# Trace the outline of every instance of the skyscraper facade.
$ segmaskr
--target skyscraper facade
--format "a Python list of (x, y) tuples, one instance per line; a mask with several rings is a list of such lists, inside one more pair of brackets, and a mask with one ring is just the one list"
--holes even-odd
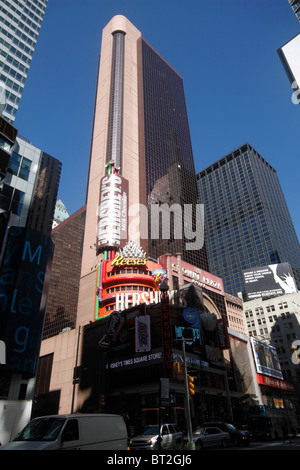
[[(209, 271), (205, 247), (197, 245), (197, 249), (186, 250), (187, 242), (193, 242), (193, 236), (199, 224), (195, 208), (198, 202), (197, 184), (184, 93), (182, 77), (148, 44), (137, 29), (125, 17), (118, 15), (113, 18), (103, 30), (89, 171), (88, 181), (86, 223), (83, 251), (81, 290), (85, 293), (82, 308), (79, 294), (79, 319), (81, 310), (88, 314), (86, 290), (94, 291), (95, 270), (102, 256), (95, 245), (99, 212), (100, 183), (111, 163), (120, 176), (128, 182), (128, 239), (134, 239), (146, 252), (149, 257), (155, 258), (167, 252), (174, 253), (181, 252), (183, 260)], [(184, 226), (180, 211), (188, 207), (192, 209), (190, 220)], [(158, 207), (164, 206), (165, 211), (154, 220), (152, 212), (153, 206)], [(162, 220), (170, 224), (167, 231), (163, 233), (160, 224)], [(93, 310), (93, 301), (91, 297), (89, 309)], [(176, 214), (170, 208), (179, 210)], [(84, 321), (91, 320), (87, 315)]]
[(48, 299), (47, 303), (43, 335), (43, 339), (56, 335), (64, 331), (75, 327), (81, 264), (82, 245), (85, 220), (85, 207), (83, 207), (69, 217), (59, 223), (51, 232), (51, 238), (55, 245), (52, 267)]
[(0, 184), (0, 213), (7, 213), (8, 226), (14, 226), (25, 227), (50, 235), (52, 224), (62, 165), (60, 161), (48, 155), (44, 152), (36, 147), (27, 139), (18, 135), (15, 143), (12, 148), (12, 152), (5, 177)]
[(38, 231), (50, 236), (54, 218), (55, 208), (61, 173), (62, 163), (58, 160), (44, 152), (42, 152), (39, 168), (38, 178), (35, 184), (34, 196), (30, 206), (27, 222), (27, 227)]
[(0, 84), (4, 89), (6, 101), (3, 112), (4, 118), (10, 122), (14, 122), (16, 114), (25, 84), (45, 12), (48, 0), (2, 0), (0, 11)]
[(160, 231), (158, 239), (153, 237), (153, 228), (151, 222), (153, 204), (157, 206), (176, 207), (180, 206), (183, 215), (185, 215), (184, 209), (189, 205), (194, 206), (198, 201), (198, 197), (193, 154), (189, 130), (182, 78), (143, 38), (139, 44), (141, 64), (140, 82), (141, 116), (140, 138), (143, 145), (140, 145), (140, 157), (145, 173), (141, 175), (141, 181), (145, 180), (146, 184), (142, 186), (143, 192), (141, 199), (147, 206), (149, 211), (148, 254), (156, 258), (163, 253), (172, 252), (172, 253), (181, 252), (184, 260), (192, 264), (207, 270), (208, 268), (205, 249), (200, 250), (196, 249), (187, 250), (185, 245), (189, 242), (183, 230), (182, 237), (176, 238), (175, 231), (182, 228), (180, 224), (182, 220), (171, 219), (170, 236), (164, 238)]
[(242, 271), (247, 268), (285, 262), (290, 263), (299, 290), (300, 284), (300, 248), (297, 236), (282, 190), (276, 171), (252, 146), (247, 143), (198, 173), (197, 178), (200, 197), (204, 204), (205, 210), (205, 228), (207, 248), (211, 272), (223, 279), (225, 291), (234, 295), (244, 290)]
[(298, 0), (288, 0), (290, 5), (294, 12), (298, 20), (299, 22), (300, 20), (300, 1)]
[(53, 220), (52, 229), (54, 228), (62, 222), (69, 217), (69, 214), (66, 207), (63, 202), (60, 199), (56, 201), (54, 216)]

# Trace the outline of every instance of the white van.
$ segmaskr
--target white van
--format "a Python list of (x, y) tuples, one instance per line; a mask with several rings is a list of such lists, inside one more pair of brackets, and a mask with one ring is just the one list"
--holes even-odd
[(45, 416), (33, 419), (16, 437), (13, 441), (0, 447), (0, 450), (124, 450), (128, 449), (128, 439), (126, 426), (122, 417), (117, 415), (107, 414), (71, 414), (69, 415), (61, 415)]

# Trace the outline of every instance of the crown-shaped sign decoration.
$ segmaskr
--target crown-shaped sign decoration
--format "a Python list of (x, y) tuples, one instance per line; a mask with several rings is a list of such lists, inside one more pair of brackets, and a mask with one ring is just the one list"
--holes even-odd
[(142, 250), (142, 248), (138, 246), (136, 242), (132, 239), (131, 240), (127, 242), (127, 243), (122, 250), (120, 250), (118, 254), (123, 255), (125, 259), (126, 258), (145, 258), (147, 257), (146, 252)]

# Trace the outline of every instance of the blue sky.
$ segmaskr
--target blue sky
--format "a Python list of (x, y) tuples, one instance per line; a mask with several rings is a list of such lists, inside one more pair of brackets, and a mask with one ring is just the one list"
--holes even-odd
[(299, 196), (300, 150), (299, 146), (300, 108), (291, 102), (292, 90), (276, 50), (300, 32), (300, 25), (287, 0), (76, 0), (49, 0), (44, 20), (15, 123), (20, 134), (31, 140), (33, 144), (62, 162), (63, 166), (58, 197), (64, 202), (70, 215), (84, 206), (89, 160), (98, 64), (102, 30), (115, 14), (125, 15), (141, 32), (143, 36), (183, 78), (196, 171), (199, 171), (246, 142), (250, 144), (276, 169), (298, 236), (300, 232)]

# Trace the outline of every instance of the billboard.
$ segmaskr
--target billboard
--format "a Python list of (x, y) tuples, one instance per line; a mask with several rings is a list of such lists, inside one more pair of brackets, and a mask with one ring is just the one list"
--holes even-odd
[(300, 51), (300, 34), (297, 34), (296, 36), (279, 49), (278, 48), (278, 53), (286, 73), (294, 91), (292, 97), (292, 101), (295, 105), (300, 103), (299, 94), (300, 96), (300, 65), (299, 61)]
[(96, 249), (115, 248), (121, 248), (126, 244), (128, 237), (128, 181), (124, 178), (115, 174), (103, 176), (100, 183), (100, 197), (98, 213)]
[(11, 227), (5, 252), (0, 272), (0, 338), (6, 345), (6, 362), (0, 366), (1, 369), (25, 373), (31, 376), (35, 376), (36, 366), (40, 348), (48, 290), (49, 286), (54, 245), (50, 238), (36, 231), (19, 227)]
[(283, 377), (279, 361), (277, 354), (276, 348), (261, 341), (251, 336), (251, 342), (257, 373), (260, 374), (269, 376), (274, 377), (278, 379), (283, 379)]
[(151, 339), (150, 318), (149, 314), (135, 317), (135, 352), (147, 352), (151, 350)]
[(287, 294), (290, 293), (296, 293), (297, 289), (291, 267), (288, 263), (282, 263), (278, 264), (274, 264), (260, 267), (250, 268), (243, 271), (244, 282), (246, 293), (248, 300), (261, 297), (269, 297)]

